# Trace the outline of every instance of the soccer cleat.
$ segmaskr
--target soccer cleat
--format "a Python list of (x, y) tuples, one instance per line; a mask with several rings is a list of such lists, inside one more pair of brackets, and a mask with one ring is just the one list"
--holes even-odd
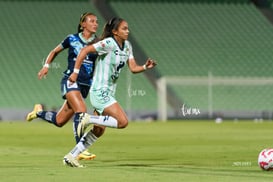
[(72, 167), (83, 168), (84, 166), (79, 163), (77, 159), (75, 159), (69, 152), (68, 154), (64, 156), (63, 163), (64, 165)]
[(36, 118), (37, 118), (37, 112), (43, 111), (42, 105), (40, 104), (35, 104), (33, 111), (32, 111), (29, 113), (28, 114), (26, 118), (27, 121), (31, 121)]
[(85, 113), (81, 113), (79, 118), (80, 120), (80, 121), (77, 128), (77, 133), (80, 138), (82, 137), (86, 129), (90, 124), (91, 123), (88, 123), (90, 116), (89, 114)]
[(85, 151), (78, 155), (77, 159), (80, 160), (92, 160), (96, 158), (96, 155), (89, 152), (87, 151), (89, 150), (85, 150)]

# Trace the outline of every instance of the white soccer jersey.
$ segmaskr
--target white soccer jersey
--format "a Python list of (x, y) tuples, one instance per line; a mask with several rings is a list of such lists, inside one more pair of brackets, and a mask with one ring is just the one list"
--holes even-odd
[(116, 88), (116, 82), (118, 78), (122, 68), (123, 68), (129, 59), (133, 58), (133, 54), (132, 49), (130, 42), (126, 40), (124, 44), (123, 48), (120, 48), (118, 44), (113, 37), (109, 37), (105, 39), (94, 44), (93, 45), (95, 48), (99, 56), (98, 55), (92, 86), (91, 90), (99, 90), (103, 88), (105, 89), (106, 88), (111, 90), (113, 95), (114, 95)]

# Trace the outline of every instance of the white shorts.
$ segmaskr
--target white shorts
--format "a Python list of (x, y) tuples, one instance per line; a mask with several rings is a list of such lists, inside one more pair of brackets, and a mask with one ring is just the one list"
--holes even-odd
[(105, 108), (106, 108), (117, 102), (113, 95), (112, 96), (112, 91), (106, 88), (98, 90), (90, 90), (90, 100), (92, 105), (99, 114), (102, 114)]

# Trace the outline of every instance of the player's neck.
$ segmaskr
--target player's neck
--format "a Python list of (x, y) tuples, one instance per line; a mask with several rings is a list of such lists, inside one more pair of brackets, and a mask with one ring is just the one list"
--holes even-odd
[(86, 40), (88, 40), (92, 37), (94, 33), (83, 31), (82, 33), (82, 37)]
[(114, 37), (120, 48), (122, 48), (125, 40), (120, 38), (119, 36), (114, 35)]

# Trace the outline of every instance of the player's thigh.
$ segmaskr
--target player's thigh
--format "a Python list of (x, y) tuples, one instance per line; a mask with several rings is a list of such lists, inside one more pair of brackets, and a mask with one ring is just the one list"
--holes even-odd
[(119, 126), (124, 127), (126, 127), (128, 123), (128, 119), (126, 114), (122, 108), (119, 104), (120, 103), (116, 102), (111, 105), (105, 108), (103, 112), (103, 115), (108, 115), (113, 117), (118, 120)]
[(69, 105), (67, 101), (66, 99), (62, 106), (60, 110), (58, 112), (56, 116), (56, 121), (59, 126), (63, 126), (64, 125), (71, 119), (74, 114), (74, 111), (73, 110)]
[(69, 91), (66, 95), (66, 98), (69, 105), (75, 113), (80, 112), (87, 112), (87, 110), (84, 99), (83, 98), (80, 91), (78, 90), (73, 90)]
[(91, 90), (90, 95), (90, 99), (91, 103), (96, 110), (96, 111), (102, 115), (108, 115), (114, 117), (118, 122), (118, 126), (119, 128), (123, 128), (127, 126), (128, 122), (127, 116), (120, 105), (119, 105), (109, 89), (105, 88), (104, 88), (100, 90)]
[(73, 83), (70, 82), (67, 77), (64, 77), (61, 82), (61, 88), (62, 94), (64, 99), (66, 99), (69, 105), (75, 113), (78, 112), (86, 112), (86, 107), (83, 96), (83, 94), (85, 98), (86, 96), (87, 98), (88, 92), (85, 92), (91, 87), (83, 87), (79, 84), (77, 82)]

